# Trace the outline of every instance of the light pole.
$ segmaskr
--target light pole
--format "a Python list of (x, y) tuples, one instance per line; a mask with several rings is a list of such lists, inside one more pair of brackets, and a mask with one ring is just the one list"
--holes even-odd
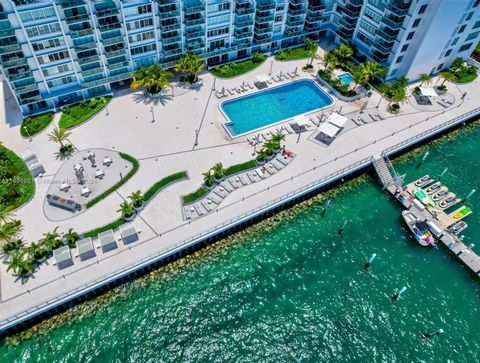
[(108, 102), (105, 107), (106, 111), (106, 116), (110, 115), (109, 114), (108, 105)]
[(272, 59), (271, 63), (269, 75), (271, 76), (272, 75), (273, 65), (274, 61)]
[(199, 131), (197, 128), (195, 131), (195, 138), (194, 147), (198, 145), (198, 141)]
[(154, 113), (153, 108), (152, 106), (150, 110), (151, 110), (152, 117), (152, 121), (150, 122), (154, 123), (155, 121)]

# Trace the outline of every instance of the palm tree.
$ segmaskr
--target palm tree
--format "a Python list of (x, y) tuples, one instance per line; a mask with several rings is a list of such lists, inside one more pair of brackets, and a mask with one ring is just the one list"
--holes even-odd
[(146, 91), (150, 94), (157, 94), (161, 92), (166, 86), (172, 87), (171, 83), (167, 79), (173, 75), (166, 70), (162, 69), (158, 64), (154, 64), (147, 68), (143, 66), (135, 71), (132, 75), (135, 79), (130, 86), (135, 89), (140, 87), (144, 87)]
[(284, 135), (280, 133), (275, 133), (277, 134), (273, 134), (271, 138), (271, 141), (275, 143), (277, 147), (274, 149), (279, 149), (281, 146), (281, 142), (285, 140), (285, 135)]
[(188, 52), (181, 57), (173, 69), (177, 72), (186, 73), (190, 73), (193, 79), (192, 83), (196, 83), (198, 80), (198, 74), (202, 72), (205, 67), (205, 60), (196, 54)]
[(257, 156), (256, 160), (259, 162), (261, 162), (265, 161), (268, 157), (269, 155), (266, 149), (264, 148), (263, 148), (258, 151), (257, 152)]
[(456, 76), (451, 72), (447, 71), (443, 71), (439, 74), (442, 79), (443, 77), (443, 83), (442, 81), (441, 86), (445, 86), (444, 85), (446, 81), (453, 82), (456, 80)]
[(202, 174), (204, 178), (204, 182), (205, 186), (210, 187), (214, 184), (215, 178), (211, 171), (209, 171)]
[(343, 44), (339, 46), (341, 47), (336, 48), (333, 52), (339, 61), (339, 62), (343, 62), (347, 60), (351, 57), (353, 56), (353, 51), (351, 47), (347, 44)]
[(216, 179), (218, 180), (222, 178), (224, 175), (224, 170), (223, 165), (221, 162), (217, 162), (212, 168), (211, 171)]
[(366, 83), (366, 78), (364, 73), (360, 67), (356, 66), (351, 69), (351, 72), (350, 72), (354, 81), (353, 89), (355, 89), (356, 88), (358, 84), (362, 84), (362, 85)]
[(143, 205), (144, 199), (144, 197), (141, 191), (139, 190), (138, 190), (134, 192), (128, 197), (130, 199), (132, 204), (134, 208), (139, 208)]
[(20, 233), (23, 228), (23, 227), (20, 220), (14, 220), (12, 221), (8, 221), (0, 223), (0, 241), (6, 243), (18, 238), (19, 233)]
[(121, 213), (123, 218), (127, 219), (133, 216), (134, 212), (134, 209), (132, 205), (126, 201), (125, 201), (121, 203), (119, 209), (118, 208), (117, 212)]
[(359, 67), (364, 75), (365, 81), (365, 83), (367, 83), (376, 77), (380, 77), (384, 75), (386, 73), (387, 69), (374, 62), (370, 61), (368, 61), (364, 63), (361, 63)]
[(19, 239), (13, 239), (11, 240), (3, 243), (1, 249), (3, 254), (9, 256), (7, 255), (11, 255), (13, 251), (18, 251), (22, 248), (24, 244), (23, 240)]
[(419, 73), (419, 78), (421, 81), (420, 87), (422, 87), (423, 84), (427, 85), (427, 86), (432, 83), (432, 78), (429, 74), (425, 73), (421, 73), (420, 75)]
[(36, 263), (40, 263), (44, 261), (48, 258), (49, 252), (47, 248), (43, 244), (39, 243), (31, 242), (29, 246), (26, 249), (26, 251), (32, 260), (33, 259)]
[(61, 239), (61, 235), (58, 232), (58, 227), (57, 225), (52, 232), (48, 232), (43, 234), (44, 237), (40, 240), (40, 244), (41, 243), (48, 249), (46, 250), (52, 251), (64, 245)]
[(330, 52), (325, 52), (323, 56), (323, 57), (320, 58), (322, 64), (323, 64), (325, 68), (326, 69), (324, 70), (336, 68), (335, 67), (338, 61), (337, 57), (332, 53)]
[(54, 130), (48, 135), (49, 137), (49, 141), (52, 141), (60, 144), (61, 148), (63, 148), (66, 146), (62, 143), (71, 135), (71, 132), (69, 132), (64, 128), (60, 128), (55, 126)]
[(274, 141), (271, 139), (264, 143), (264, 147), (266, 151), (269, 156), (273, 154), (274, 150), (276, 150), (278, 146), (278, 144)]
[(11, 221), (14, 217), (13, 213), (10, 212), (3, 208), (1, 208), (0, 211), (0, 222), (2, 223), (6, 222)]
[(313, 61), (317, 58), (316, 53), (318, 49), (318, 43), (314, 40), (308, 37), (305, 40), (305, 47), (306, 51), (310, 54), (310, 62), (309, 60), (308, 64), (313, 64)]
[(72, 248), (75, 247), (75, 244), (80, 238), (79, 234), (76, 232), (71, 228), (69, 228), (67, 232), (63, 234), (63, 238), (66, 242), (68, 246)]
[(22, 277), (28, 277), (35, 269), (33, 262), (25, 253), (16, 253), (11, 256), (11, 260), (7, 262), (8, 266), (6, 271), (13, 270), (14, 273)]

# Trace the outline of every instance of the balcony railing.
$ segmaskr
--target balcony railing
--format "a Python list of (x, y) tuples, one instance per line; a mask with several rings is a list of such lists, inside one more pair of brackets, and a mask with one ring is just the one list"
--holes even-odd
[(165, 45), (180, 42), (182, 41), (182, 37), (181, 36), (177, 36), (175, 37), (174, 37), (163, 39), (163, 44)]
[(249, 7), (247, 8), (235, 8), (235, 14), (239, 16), (246, 15), (250, 15), (255, 13), (255, 8), (253, 7)]
[(93, 33), (93, 29), (85, 29), (83, 30), (76, 31), (72, 31), (71, 30), (70, 35), (72, 38), (77, 38), (86, 36), (94, 34)]
[(0, 47), (0, 52), (1, 54), (5, 54), (14, 52), (21, 51), (21, 46), (18, 44), (11, 44), (13, 45), (1, 46)]
[(178, 48), (176, 49), (168, 50), (164, 50), (162, 53), (164, 57), (168, 57), (173, 55), (180, 54), (182, 52), (182, 48)]
[(125, 42), (124, 41), (124, 37), (120, 36), (115, 37), (106, 39), (103, 39), (103, 45), (106, 46), (116, 44)]
[(38, 87), (36, 83), (32, 83), (34, 84), (30, 84), (18, 87), (14, 86), (15, 91), (17, 94), (21, 94), (27, 92), (38, 90)]
[(125, 49), (118, 49), (120, 50), (110, 51), (105, 53), (105, 55), (107, 58), (111, 58), (120, 56), (126, 54), (126, 53)]
[(165, 19), (172, 18), (180, 16), (180, 11), (178, 10), (172, 10), (174, 11), (160, 12), (159, 14), (161, 19)]
[(234, 35), (237, 40), (242, 39), (249, 38), (253, 36), (253, 31), (236, 31), (235, 30)]
[(89, 15), (87, 14), (82, 14), (78, 15), (72, 16), (67, 16), (66, 19), (67, 24), (71, 24), (75, 23), (89, 20)]
[(123, 62), (106, 65), (109, 70), (113, 70), (124, 67), (128, 67), (129, 66), (129, 62), (127, 61), (121, 61)]
[(272, 14), (267, 14), (263, 15), (263, 14), (257, 12), (256, 16), (255, 21), (259, 23), (272, 22), (274, 19), (274, 15)]
[(254, 30), (256, 34), (261, 35), (259, 34), (271, 33), (273, 31), (273, 27), (264, 27), (260, 28), (255, 28), (255, 30)]
[(96, 13), (97, 18), (101, 18), (111, 16), (118, 15), (119, 12), (117, 8), (109, 8), (111, 9), (97, 10)]
[(78, 63), (81, 65), (91, 63), (98, 61), (99, 61), (100, 57), (97, 55), (93, 56), (84, 58), (78, 59)]
[(240, 27), (244, 27), (254, 25), (254, 19), (252, 18), (235, 18), (234, 23), (235, 26)]
[(181, 25), (178, 23), (174, 23), (176, 24), (164, 25), (160, 25), (162, 32), (166, 32), (176, 30), (181, 28)]
[(14, 58), (16, 59), (11, 59), (7, 61), (2, 62), (4, 68), (10, 68), (25, 65), (29, 64), (28, 63), (26, 59), (27, 58)]
[(104, 69), (103, 67), (97, 67), (92, 69), (86, 70), (81, 72), (84, 77), (90, 76), (96, 74), (101, 73), (105, 70)]
[(204, 5), (190, 6), (185, 5), (184, 8), (184, 13), (188, 15), (198, 13), (202, 13), (205, 11), (205, 7)]
[(196, 19), (185, 19), (185, 26), (190, 27), (188, 26), (193, 26), (200, 25), (205, 23), (205, 20), (203, 18), (200, 18)]
[(200, 30), (192, 32), (187, 32), (185, 33), (185, 37), (190, 40), (193, 39), (206, 36), (205, 35), (205, 32), (203, 30)]
[(32, 77), (32, 73), (29, 71), (25, 72), (15, 73), (11, 73), (7, 75), (11, 82), (21, 80)]
[(104, 25), (99, 26), (100, 33), (101, 32), (106, 32), (114, 30), (121, 28), (121, 24), (117, 22), (117, 23), (106, 24)]
[(24, 98), (20, 100), (20, 104), (25, 105), (30, 103), (39, 102), (37, 101), (42, 101), (43, 98), (39, 95), (35, 95), (30, 97)]

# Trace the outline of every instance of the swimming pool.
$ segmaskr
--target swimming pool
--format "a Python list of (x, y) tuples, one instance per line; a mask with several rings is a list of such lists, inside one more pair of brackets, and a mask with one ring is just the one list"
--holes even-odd
[(353, 78), (351, 74), (349, 73), (345, 73), (338, 76), (338, 77), (344, 84), (349, 85), (352, 83), (353, 83)]
[(222, 102), (219, 109), (224, 113), (228, 121), (225, 126), (232, 137), (237, 137), (243, 134), (272, 125), (299, 115), (307, 113), (330, 106), (334, 103), (334, 100), (317, 85), (313, 80), (303, 79), (244, 96), (235, 99)]

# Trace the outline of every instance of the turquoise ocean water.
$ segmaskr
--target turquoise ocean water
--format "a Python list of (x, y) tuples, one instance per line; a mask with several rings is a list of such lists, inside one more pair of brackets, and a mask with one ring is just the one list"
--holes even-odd
[[(383, 193), (375, 181), (365, 178), (331, 195), (331, 205), (326, 215), (320, 216), (325, 201), (317, 198), (254, 227), (250, 231), (119, 288), (117, 292), (79, 306), (70, 313), (81, 317), (73, 319), (67, 314), (56, 320), (67, 320), (47, 329), (48, 321), (36, 328), (42, 331), (24, 339), (14, 337), (4, 342), (0, 349), (1, 362), (330, 362), (480, 362), (480, 281), (471, 275), (443, 249), (427, 249), (418, 246), (405, 230), (400, 218), (401, 207)], [(473, 188), (480, 190), (480, 128), (473, 132), (428, 147), (431, 154), (420, 169), (415, 168), (421, 154), (395, 165), (410, 180), (426, 173), (437, 175), (448, 165), (449, 169), (443, 180), (457, 195), (464, 196)], [(476, 243), (480, 250), (480, 191), (469, 201), (475, 213), (466, 220), (471, 226), (464, 232), (467, 243)], [(443, 328), (445, 333), (428, 341), (422, 339), (421, 334)], [(408, 289), (397, 303), (391, 303), (390, 296), (404, 285)], [(361, 267), (373, 252), (378, 256), (368, 273)], [(341, 238), (336, 235), (345, 218), (348, 221)]]

